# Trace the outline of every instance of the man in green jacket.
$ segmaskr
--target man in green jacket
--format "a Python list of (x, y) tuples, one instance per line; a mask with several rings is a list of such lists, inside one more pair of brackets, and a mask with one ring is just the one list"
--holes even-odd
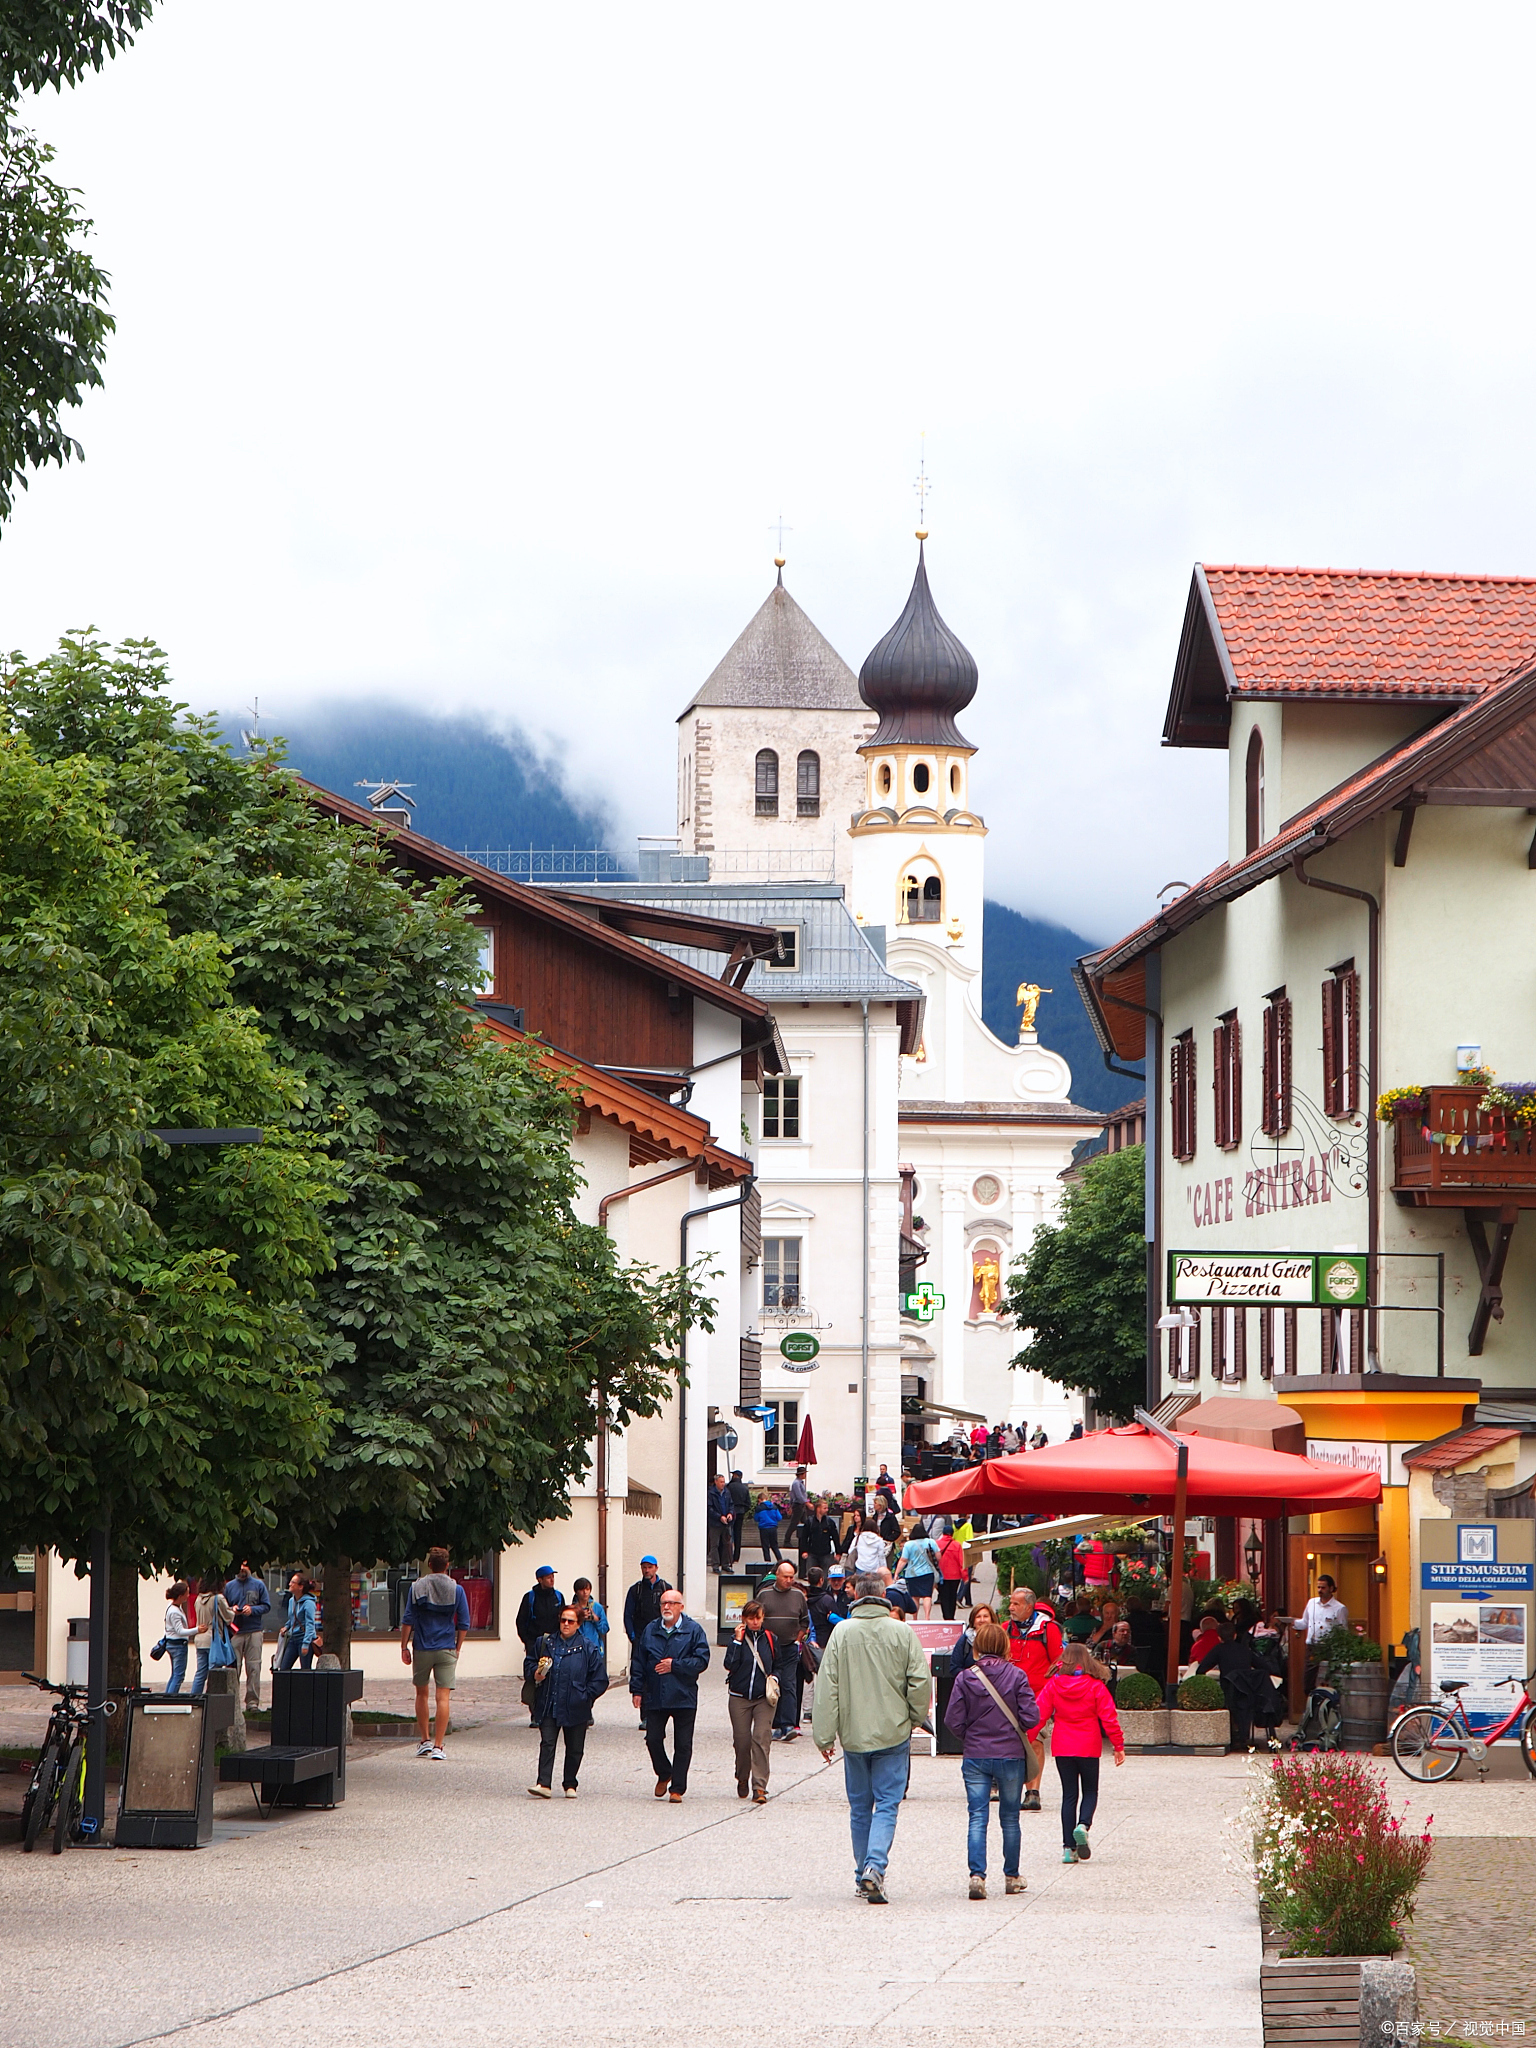
[(870, 1903), (887, 1903), (884, 1879), (901, 1801), (908, 1781), (910, 1733), (930, 1714), (932, 1683), (925, 1654), (913, 1630), (887, 1607), (882, 1577), (864, 1574), (856, 1583), (857, 1598), (846, 1620), (833, 1630), (816, 1676), (812, 1726), (814, 1741), (829, 1762), (839, 1740), (843, 1749), (857, 1892)]

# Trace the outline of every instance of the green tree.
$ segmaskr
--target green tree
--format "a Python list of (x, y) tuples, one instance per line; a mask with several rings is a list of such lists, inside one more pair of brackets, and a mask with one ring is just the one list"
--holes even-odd
[[(252, 1009), (297, 1087), (289, 1127), (327, 1146), (341, 1186), (330, 1220), (336, 1265), (319, 1279), (312, 1312), (336, 1423), (316, 1480), (290, 1493), (277, 1547), (337, 1567), (337, 1585), (350, 1560), (413, 1557), (436, 1534), (467, 1553), (569, 1511), (569, 1484), (584, 1472), (602, 1385), (615, 1423), (656, 1412), (671, 1386), (679, 1291), (674, 1278), (618, 1268), (608, 1236), (573, 1219), (572, 1095), (540, 1051), (502, 1046), (467, 1014), (478, 971), (476, 939), (458, 886), (423, 887), (393, 869), (377, 835), (323, 820), (272, 754), (238, 759), (219, 741), (212, 721), (186, 720), (167, 694), (164, 655), (146, 643), (113, 650), (84, 634), (39, 664), (14, 663), (4, 687), (10, 718), (50, 757), (90, 756), (105, 776), (118, 828), (156, 874), (174, 931), (216, 933), (229, 950), (234, 995)], [(333, 1648), (346, 1603), (334, 1594), (326, 1604)], [(689, 1289), (690, 1320), (706, 1321), (709, 1306)]]
[[(137, 1568), (221, 1555), (239, 1525), (276, 1525), (277, 1506), (313, 1468), (328, 1431), (321, 1348), (301, 1302), (330, 1256), (320, 1212), (334, 1177), (321, 1149), (288, 1122), (299, 1091), (248, 1012), (231, 999), (228, 960), (209, 934), (173, 935), (157, 886), (112, 828), (101, 769), (80, 758), (47, 764), (14, 732), (0, 741), (0, 1181), (0, 1537), (83, 1555), (90, 1529), (110, 1519), (115, 1560)], [(174, 1151), (149, 1136), (152, 1127), (239, 1123), (269, 1126), (269, 1141), (240, 1153)]]
[(100, 70), (109, 57), (128, 47), (151, 13), (152, 0), (104, 0), (104, 4), (82, 4), (82, 0), (0, 0), (0, 96), (11, 100), (20, 92), (76, 84), (91, 70)]
[(1060, 1223), (1039, 1229), (1027, 1251), (1013, 1264), (1005, 1297), (1007, 1312), (1034, 1337), (1010, 1362), (1091, 1396), (1100, 1410), (1126, 1419), (1145, 1396), (1146, 1252), (1144, 1234), (1144, 1149), (1138, 1146), (1091, 1158), (1063, 1201)]

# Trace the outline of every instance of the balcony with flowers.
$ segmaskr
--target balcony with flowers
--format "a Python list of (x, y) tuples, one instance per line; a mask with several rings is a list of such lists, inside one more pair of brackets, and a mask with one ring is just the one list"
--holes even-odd
[(1490, 1068), (1470, 1069), (1457, 1084), (1398, 1087), (1378, 1097), (1376, 1117), (1394, 1128), (1393, 1193), (1404, 1206), (1536, 1208), (1536, 1082), (1499, 1082)]

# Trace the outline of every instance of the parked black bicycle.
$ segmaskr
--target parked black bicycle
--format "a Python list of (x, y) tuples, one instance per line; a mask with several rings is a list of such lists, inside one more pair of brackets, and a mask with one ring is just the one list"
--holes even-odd
[[(95, 1830), (95, 1823), (82, 1815), (86, 1760), (86, 1743), (92, 1710), (84, 1705), (86, 1686), (53, 1683), (35, 1674), (23, 1673), (26, 1680), (57, 1697), (22, 1807), (23, 1850), (31, 1853), (41, 1835), (52, 1826), (54, 1854), (60, 1854), (67, 1843), (87, 1839)], [(109, 1715), (116, 1712), (116, 1702), (109, 1699), (99, 1711)]]

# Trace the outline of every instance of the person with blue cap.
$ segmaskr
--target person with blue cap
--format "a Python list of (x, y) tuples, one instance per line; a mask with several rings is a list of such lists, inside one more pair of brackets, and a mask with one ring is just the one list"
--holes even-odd
[[(650, 1623), (659, 1619), (661, 1612), (661, 1596), (671, 1589), (669, 1583), (660, 1575), (658, 1561), (654, 1555), (647, 1553), (640, 1560), (641, 1578), (631, 1585), (626, 1595), (623, 1614), (624, 1625), (627, 1637), (632, 1647)], [(638, 1725), (644, 1732), (645, 1724), (643, 1715)]]
[[(526, 1654), (531, 1653), (534, 1645), (541, 1637), (557, 1635), (561, 1609), (567, 1604), (562, 1593), (555, 1588), (553, 1568), (545, 1565), (537, 1568), (534, 1585), (524, 1594), (516, 1614), (515, 1627)], [(533, 1690), (526, 1681), (523, 1690), (525, 1704), (532, 1710), (534, 1705)], [(538, 1718), (534, 1714), (529, 1725), (539, 1726)]]

